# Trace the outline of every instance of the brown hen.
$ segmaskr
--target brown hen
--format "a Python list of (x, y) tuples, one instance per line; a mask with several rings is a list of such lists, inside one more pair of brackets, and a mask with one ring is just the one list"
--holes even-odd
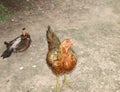
[[(73, 44), (72, 40), (70, 39), (66, 39), (61, 42), (60, 41), (59, 39), (54, 32), (51, 31), (50, 26), (48, 26), (47, 35), (46, 33), (48, 45), (48, 51), (46, 59), (48, 65), (52, 70), (53, 72), (57, 77), (56, 91), (58, 91), (60, 87), (59, 82), (58, 84), (58, 79), (59, 75), (65, 74), (68, 73), (73, 70), (74, 67), (76, 66), (77, 60), (76, 56), (74, 52), (71, 47)], [(64, 78), (64, 82), (66, 80), (65, 76)]]
[(3, 57), (3, 59), (6, 58), (10, 57), (13, 52), (21, 52), (27, 50), (30, 46), (31, 42), (31, 38), (26, 29), (24, 27), (22, 30), (22, 34), (11, 41), (7, 42), (5, 40), (4, 44), (6, 45), (6, 50), (2, 53), (1, 57)]

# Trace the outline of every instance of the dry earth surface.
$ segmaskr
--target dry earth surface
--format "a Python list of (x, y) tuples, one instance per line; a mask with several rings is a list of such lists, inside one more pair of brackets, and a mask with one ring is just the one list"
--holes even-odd
[[(11, 22), (7, 23), (0, 23), (0, 53), (4, 52), (5, 47), (3, 43), (5, 41), (9, 41), (21, 34), (20, 30), (24, 27), (26, 27), (31, 35), (32, 41), (31, 47), (27, 51), (20, 53), (13, 53), (11, 57), (4, 59), (0, 58), (0, 92), (52, 92), (54, 86), (56, 82), (56, 78), (55, 76), (48, 67), (45, 60), (47, 51), (46, 32), (48, 24), (50, 25), (55, 33), (60, 37), (61, 41), (65, 38), (72, 38), (74, 42), (74, 46), (73, 47), (76, 53), (78, 58), (78, 62), (76, 67), (73, 72), (67, 75), (68, 79), (72, 82), (71, 84), (73, 88), (72, 89), (66, 86), (65, 85), (61, 92), (120, 92), (120, 1), (118, 0), (39, 0), (35, 2), (36, 6), (33, 10), (29, 11), (21, 11), (16, 14), (17, 15), (12, 17)], [(63, 78), (61, 75), (61, 82)]]

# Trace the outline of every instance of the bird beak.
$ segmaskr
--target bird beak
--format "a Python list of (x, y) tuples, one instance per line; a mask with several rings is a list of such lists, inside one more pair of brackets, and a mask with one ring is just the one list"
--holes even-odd
[(27, 33), (27, 31), (23, 30), (22, 33), (22, 34), (24, 37)]

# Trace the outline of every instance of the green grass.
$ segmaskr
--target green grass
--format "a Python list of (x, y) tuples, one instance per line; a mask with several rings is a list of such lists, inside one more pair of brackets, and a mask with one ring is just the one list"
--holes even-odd
[(0, 4), (0, 21), (3, 21), (11, 19), (10, 18), (10, 13), (7, 7), (4, 7), (4, 5)]
[(24, 10), (28, 11), (33, 8), (31, 8), (32, 6), (31, 7), (32, 3), (33, 2), (28, 2), (25, 0), (10, 0), (12, 1), (6, 0), (0, 0), (0, 23), (2, 21), (6, 21), (10, 20), (11, 17), (10, 16), (15, 14), (16, 12), (20, 11), (24, 11)]

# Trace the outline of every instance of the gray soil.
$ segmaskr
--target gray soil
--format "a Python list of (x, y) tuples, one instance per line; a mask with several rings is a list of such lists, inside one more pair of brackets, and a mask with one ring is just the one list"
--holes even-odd
[[(0, 53), (4, 52), (5, 46), (3, 43), (5, 41), (9, 41), (21, 34), (20, 30), (24, 27), (26, 27), (30, 34), (32, 39), (32, 43), (30, 48), (27, 51), (19, 53), (13, 53), (11, 57), (4, 59), (0, 58), (0, 92), (52, 92), (53, 89), (56, 83), (56, 77), (51, 71), (48, 67), (46, 63), (46, 57), (47, 49), (46, 34), (47, 26), (50, 25), (55, 33), (57, 34), (61, 41), (66, 38), (71, 38), (74, 42), (73, 48), (76, 53), (78, 58), (78, 62), (75, 68), (72, 72), (67, 75), (68, 78), (71, 83), (72, 88), (68, 87), (69, 86), (64, 86), (61, 92), (120, 92), (120, 16), (120, 0), (37, 0), (36, 3), (36, 8), (30, 11), (21, 11), (16, 14), (16, 16), (13, 16), (10, 23), (1, 23), (0, 26)], [(60, 76), (60, 82), (62, 85), (63, 76)]]

